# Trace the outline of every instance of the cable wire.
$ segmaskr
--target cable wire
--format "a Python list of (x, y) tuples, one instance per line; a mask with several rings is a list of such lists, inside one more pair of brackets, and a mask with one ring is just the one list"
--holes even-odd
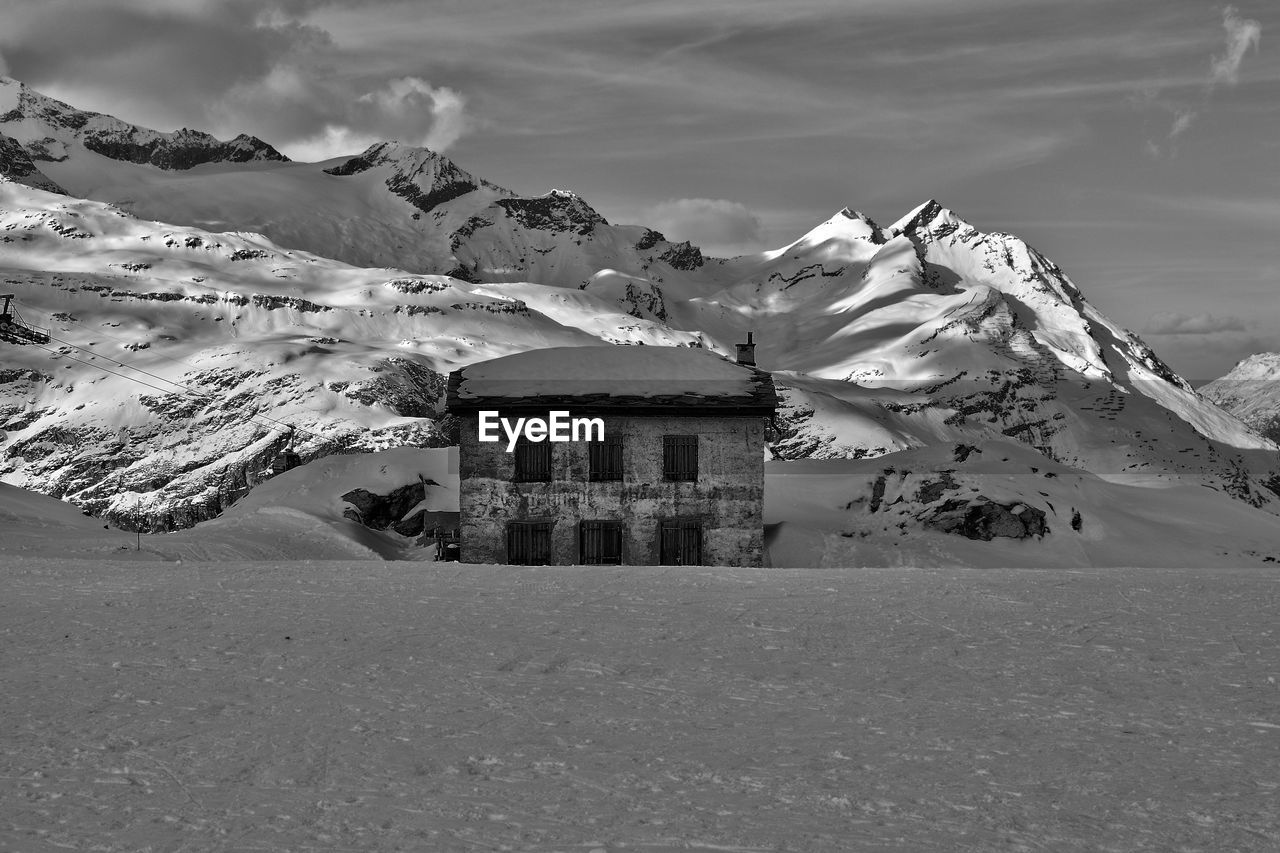
[[(100, 358), (158, 380), (176, 386), (184, 392), (208, 400), (215, 401), (220, 399), (217, 395), (197, 390), (190, 387), (183, 383), (163, 377), (129, 363), (118, 360), (74, 343), (50, 334), (50, 339), (84, 352), (92, 353), (93, 357)], [(324, 436), (266, 415), (255, 413), (252, 417), (271, 422), (287, 429), (304, 433), (322, 441), (327, 440)], [(128, 379), (132, 377), (116, 374)], [(141, 383), (153, 387), (149, 383)]]
[[(101, 365), (94, 364), (56, 349), (39, 344), (32, 344), (58, 357), (66, 358), (115, 376), (131, 381), (164, 393), (177, 396), (186, 395), (197, 400), (216, 401), (221, 399), (215, 395), (197, 391), (179, 383), (155, 375), (134, 366), (91, 351), (86, 348), (51, 336), (51, 340), (57, 340), (65, 345), (84, 352), (91, 353), (93, 357), (107, 360), (127, 368), (135, 370), (178, 387), (179, 391), (160, 387), (126, 374), (111, 370)], [(292, 431), (303, 432), (324, 442), (331, 440), (324, 436), (265, 415), (254, 413), (247, 417), (261, 421), (267, 421)]]

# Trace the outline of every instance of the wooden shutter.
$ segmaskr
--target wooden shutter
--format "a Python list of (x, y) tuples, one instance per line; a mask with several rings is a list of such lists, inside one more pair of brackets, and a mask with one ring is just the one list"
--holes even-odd
[(552, 480), (552, 450), (550, 442), (530, 442), (521, 438), (514, 449), (515, 467), (514, 481), (519, 482), (546, 482)]
[(702, 528), (700, 522), (685, 520), (670, 520), (661, 522), (660, 531), (660, 564), (665, 565), (703, 565), (702, 549)]
[(589, 481), (614, 481), (623, 479), (623, 447), (621, 435), (611, 433), (607, 435), (603, 441), (589, 442)]
[(507, 528), (508, 565), (549, 565), (551, 558), (551, 534), (552, 524), (548, 522), (509, 522)]
[(582, 521), (580, 527), (580, 546), (581, 564), (586, 565), (622, 565), (622, 523), (615, 521)]
[(682, 481), (696, 481), (698, 477), (698, 435), (664, 435), (663, 440), (663, 476), (665, 480)]

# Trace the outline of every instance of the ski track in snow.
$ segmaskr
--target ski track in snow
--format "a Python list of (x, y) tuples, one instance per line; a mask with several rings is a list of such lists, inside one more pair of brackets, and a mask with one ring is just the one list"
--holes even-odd
[(565, 850), (1170, 851), (1280, 850), (1280, 662), (1275, 629), (1280, 576), (1265, 570), (762, 570), (715, 568), (522, 568), (415, 563), (345, 562), (140, 564), (6, 557), (1, 612), (0, 849), (107, 851)]

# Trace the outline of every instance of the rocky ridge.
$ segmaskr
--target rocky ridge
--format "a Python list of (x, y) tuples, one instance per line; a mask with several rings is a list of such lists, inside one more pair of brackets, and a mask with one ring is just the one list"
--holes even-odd
[(35, 188), (66, 195), (66, 191), (41, 171), (34, 163), (25, 147), (10, 137), (0, 134), (0, 175)]
[[(0, 78), (0, 131), (19, 138), (34, 160), (56, 162), (67, 157), (66, 142), (68, 137), (76, 140), (87, 150), (115, 160), (148, 165), (167, 170), (186, 170), (202, 164), (219, 162), (288, 161), (286, 157), (258, 138), (242, 134), (229, 141), (222, 141), (205, 132), (184, 128), (173, 132), (163, 133), (137, 126), (103, 114), (82, 110), (42, 94), (10, 78)], [(52, 128), (52, 133), (41, 132)]]

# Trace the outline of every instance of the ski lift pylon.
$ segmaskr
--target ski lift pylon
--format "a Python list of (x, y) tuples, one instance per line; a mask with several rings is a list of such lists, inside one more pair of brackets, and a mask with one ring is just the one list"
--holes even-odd
[(15, 298), (13, 294), (0, 294), (1, 303), (0, 308), (0, 341), (21, 345), (26, 344), (35, 344), (39, 345), (51, 343), (49, 330), (33, 326), (23, 321), (12, 303)]

